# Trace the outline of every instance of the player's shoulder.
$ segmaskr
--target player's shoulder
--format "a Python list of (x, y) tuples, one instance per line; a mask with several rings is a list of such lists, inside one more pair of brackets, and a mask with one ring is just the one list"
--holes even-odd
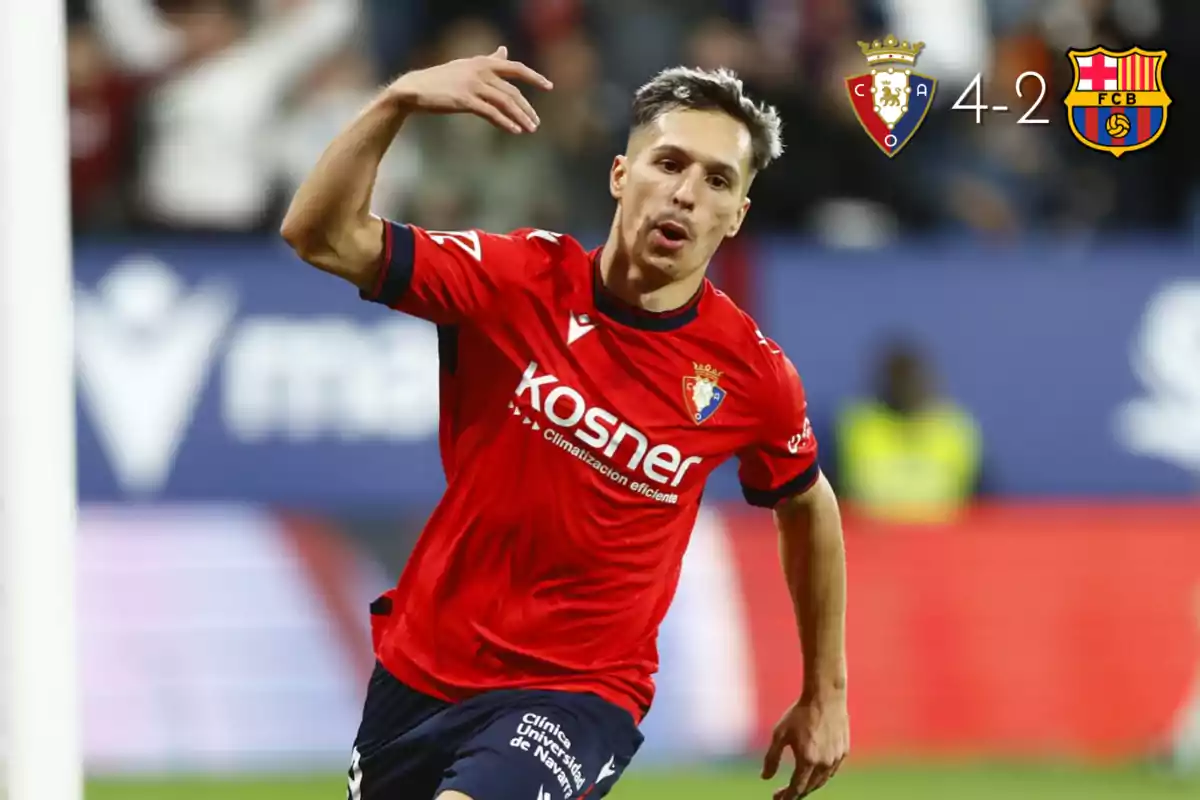
[(566, 273), (580, 272), (580, 269), (572, 269), (588, 262), (589, 254), (585, 247), (576, 239), (570, 235), (544, 229), (528, 227), (515, 229), (502, 235), (525, 254), (528, 277), (532, 279), (539, 277), (561, 277)]
[(515, 229), (503, 235), (529, 251), (542, 255), (548, 260), (561, 260), (579, 257), (587, 258), (587, 251), (580, 242), (570, 235), (544, 229), (528, 227)]
[(415, 233), (442, 247), (455, 246), (474, 256), (475, 260), (485, 262), (498, 259), (506, 261), (516, 257), (531, 264), (560, 262), (574, 258), (587, 258), (587, 252), (579, 242), (571, 236), (544, 229), (530, 227), (514, 229), (506, 232), (479, 228), (469, 228), (461, 230), (436, 230), (409, 223), (396, 223), (391, 224), (410, 229)]
[(795, 368), (788, 356), (780, 345), (764, 333), (758, 322), (747, 312), (739, 306), (725, 293), (710, 285), (712, 300), (709, 309), (709, 323), (713, 331), (740, 356), (740, 363), (744, 371), (754, 378), (771, 387), (788, 382)]

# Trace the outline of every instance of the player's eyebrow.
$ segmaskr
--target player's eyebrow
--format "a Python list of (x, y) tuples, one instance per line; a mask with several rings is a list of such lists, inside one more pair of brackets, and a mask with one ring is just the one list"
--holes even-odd
[(653, 155), (670, 155), (689, 162), (699, 161), (711, 172), (720, 174), (732, 182), (737, 181), (740, 175), (740, 170), (734, 165), (719, 159), (709, 158), (700, 158), (690, 151), (678, 145), (668, 143), (655, 146), (651, 151)]

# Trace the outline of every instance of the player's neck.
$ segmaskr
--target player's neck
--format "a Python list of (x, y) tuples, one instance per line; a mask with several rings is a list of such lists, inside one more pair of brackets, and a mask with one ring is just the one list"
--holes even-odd
[(660, 274), (652, 274), (632, 261), (614, 238), (609, 241), (601, 251), (599, 268), (601, 281), (608, 292), (629, 305), (654, 313), (668, 312), (686, 306), (695, 295), (704, 280), (706, 270), (697, 270), (686, 278), (676, 281), (670, 281)]

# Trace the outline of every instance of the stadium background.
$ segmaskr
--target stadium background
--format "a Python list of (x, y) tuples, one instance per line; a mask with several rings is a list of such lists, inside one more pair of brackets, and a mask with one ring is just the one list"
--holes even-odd
[[(438, 229), (545, 227), (599, 243), (611, 212), (604, 174), (622, 143), (630, 91), (657, 69), (677, 62), (732, 67), (784, 113), (788, 154), (756, 183), (746, 234), (723, 252), (713, 274), (791, 354), (804, 376), (832, 475), (840, 479), (841, 414), (876, 390), (881, 352), (904, 345), (980, 433), (978, 492), (949, 501), (938, 520), (898, 521), (846, 491), (854, 757), (827, 797), (1184, 797), (1200, 756), (1200, 196), (1191, 90), (1200, 26), (1190, 0), (954, 0), (525, 0), (521, 2), (390, 0), (71, 0), (69, 50), (79, 389), (81, 686), (89, 797), (338, 797), (370, 659), (365, 603), (393, 581), (442, 485), (435, 446), (437, 343), (429, 327), (360, 303), (352, 291), (296, 262), (274, 233), (287, 197), (331, 136), (390, 74), (415, 65), (492, 50), (500, 40), (555, 81), (558, 90), (536, 100), (544, 128), (533, 138), (501, 137), (471, 118), (419, 120), (393, 148), (380, 179), (376, 210)], [(768, 796), (751, 763), (798, 686), (799, 659), (768, 516), (744, 507), (729, 468), (713, 482), (663, 638), (659, 701), (646, 723), (647, 746), (618, 798)], [(1079, 145), (1065, 127), (1066, 47), (1167, 48), (1166, 85), (1174, 100), (1165, 134), (1152, 148), (1117, 159)], [(851, 115), (842, 80), (865, 70), (856, 40), (890, 33), (927, 42), (916, 69), (940, 81), (925, 125), (896, 160), (882, 156)], [(1027, 69), (1046, 75), (1045, 125), (1016, 125), (1016, 113), (975, 115), (949, 108), (979, 72), (986, 103), (1025, 109), (1012, 84)]]

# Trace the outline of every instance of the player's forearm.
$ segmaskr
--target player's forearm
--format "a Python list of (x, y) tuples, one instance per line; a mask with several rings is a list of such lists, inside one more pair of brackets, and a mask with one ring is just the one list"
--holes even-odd
[(296, 192), (282, 224), (281, 235), (305, 261), (365, 288), (373, 282), (382, 249), (382, 222), (371, 215), (371, 202), (379, 166), (409, 113), (409, 106), (390, 89), (380, 94), (366, 109), (333, 140)]
[(775, 513), (780, 539), (781, 558), (787, 583), (793, 600), (802, 646), (804, 662), (804, 694), (812, 696), (844, 691), (848, 682), (845, 652), (846, 580), (846, 560), (840, 513), (836, 497), (826, 479), (821, 477), (818, 483), (804, 495), (782, 504)]

